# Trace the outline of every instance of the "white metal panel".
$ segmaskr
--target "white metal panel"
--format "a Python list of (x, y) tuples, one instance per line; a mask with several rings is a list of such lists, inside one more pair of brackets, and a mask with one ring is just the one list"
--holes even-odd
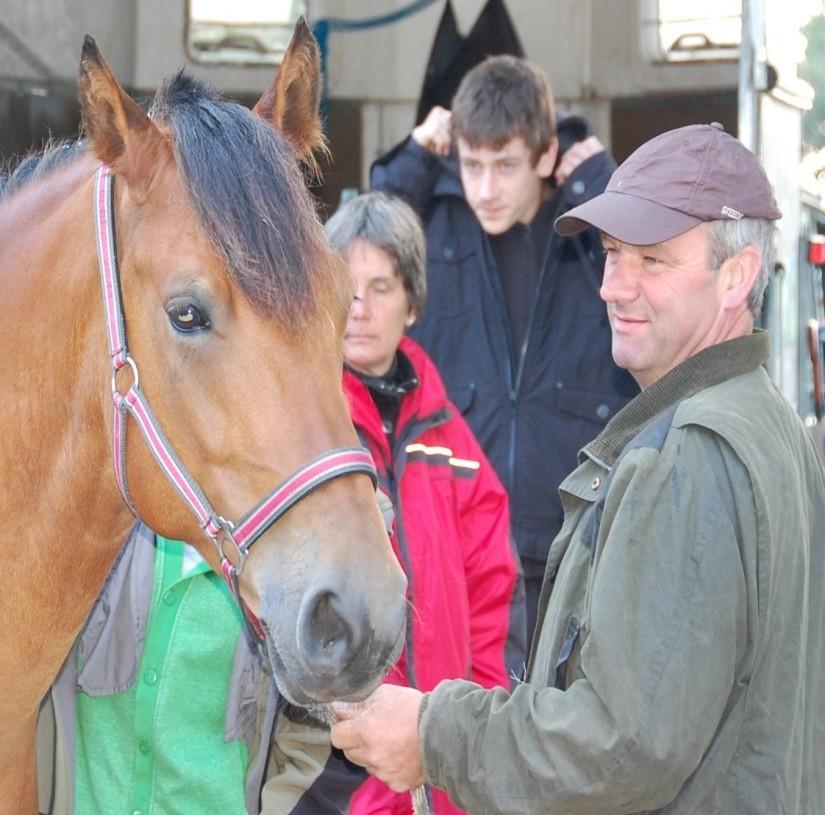
[[(135, 43), (133, 27), (135, 0), (119, 0), (115, 3), (109, 0), (28, 0), (21, 2), (2, 0), (0, 4), (0, 23), (7, 36), (0, 33), (0, 77), (35, 80), (42, 79), (57, 79), (72, 82), (77, 75), (82, 43), (85, 34), (93, 35), (122, 83), (131, 85)], [(27, 51), (34, 58), (26, 58)]]

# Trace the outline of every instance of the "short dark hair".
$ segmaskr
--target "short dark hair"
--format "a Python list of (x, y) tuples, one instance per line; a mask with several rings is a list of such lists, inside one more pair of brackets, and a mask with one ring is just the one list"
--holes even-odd
[(497, 55), (486, 59), (467, 73), (460, 84), (453, 101), (451, 123), (453, 139), (461, 138), (473, 147), (489, 146), (498, 150), (513, 138), (521, 136), (530, 150), (534, 162), (547, 150), (556, 134), (554, 99), (547, 77), (541, 69), (525, 60), (508, 55)]
[(392, 260), (406, 290), (411, 308), (418, 317), (422, 314), (426, 303), (425, 238), (420, 220), (411, 207), (399, 198), (376, 191), (361, 194), (342, 204), (325, 225), (325, 232), (332, 247), (345, 259), (351, 245), (359, 239), (386, 252)]

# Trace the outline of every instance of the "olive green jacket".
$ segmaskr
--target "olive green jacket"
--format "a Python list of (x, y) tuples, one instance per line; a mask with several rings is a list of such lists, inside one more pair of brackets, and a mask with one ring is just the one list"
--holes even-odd
[(801, 422), (760, 367), (768, 356), (768, 335), (756, 333), (709, 348), (687, 360), (633, 400), (580, 455), (580, 466), (560, 485), (566, 520), (551, 549), (527, 681), (512, 692), (484, 691), (467, 682), (444, 682), (425, 698), (418, 727), (427, 778), (476, 815), (532, 813), (571, 815), (648, 812), (713, 815), (819, 815), (825, 800), (825, 540), (825, 470)]

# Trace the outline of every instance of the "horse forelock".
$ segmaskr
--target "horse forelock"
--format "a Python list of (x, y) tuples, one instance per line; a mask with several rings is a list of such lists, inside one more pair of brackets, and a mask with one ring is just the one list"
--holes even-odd
[(323, 305), (322, 292), (331, 293), (335, 299), (346, 296), (339, 269), (331, 260), (315, 210), (290, 144), (264, 121), (239, 104), (220, 98), (213, 90), (180, 71), (159, 91), (151, 110), (152, 117), (165, 122), (173, 136), (180, 173), (199, 220), (230, 273), (256, 309), (296, 329)]

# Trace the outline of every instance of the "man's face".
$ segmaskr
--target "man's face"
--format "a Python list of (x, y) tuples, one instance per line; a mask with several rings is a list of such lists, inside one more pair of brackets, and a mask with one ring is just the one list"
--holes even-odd
[(537, 212), (543, 197), (543, 182), (553, 171), (557, 150), (557, 143), (555, 139), (534, 165), (530, 150), (521, 136), (515, 136), (499, 149), (488, 147), (472, 147), (460, 136), (457, 141), (461, 178), (466, 198), (486, 233), (493, 235), (503, 234), (516, 223), (529, 223)]
[(737, 316), (727, 308), (725, 298), (729, 280), (725, 263), (720, 271), (710, 270), (708, 237), (705, 225), (700, 225), (676, 237), (653, 246), (639, 246), (625, 243), (607, 235), (602, 236), (606, 254), (604, 276), (600, 293), (607, 306), (612, 332), (612, 353), (616, 364), (630, 372), (642, 388), (647, 388), (686, 359), (707, 347), (730, 338), (731, 320), (743, 318), (742, 310)]

